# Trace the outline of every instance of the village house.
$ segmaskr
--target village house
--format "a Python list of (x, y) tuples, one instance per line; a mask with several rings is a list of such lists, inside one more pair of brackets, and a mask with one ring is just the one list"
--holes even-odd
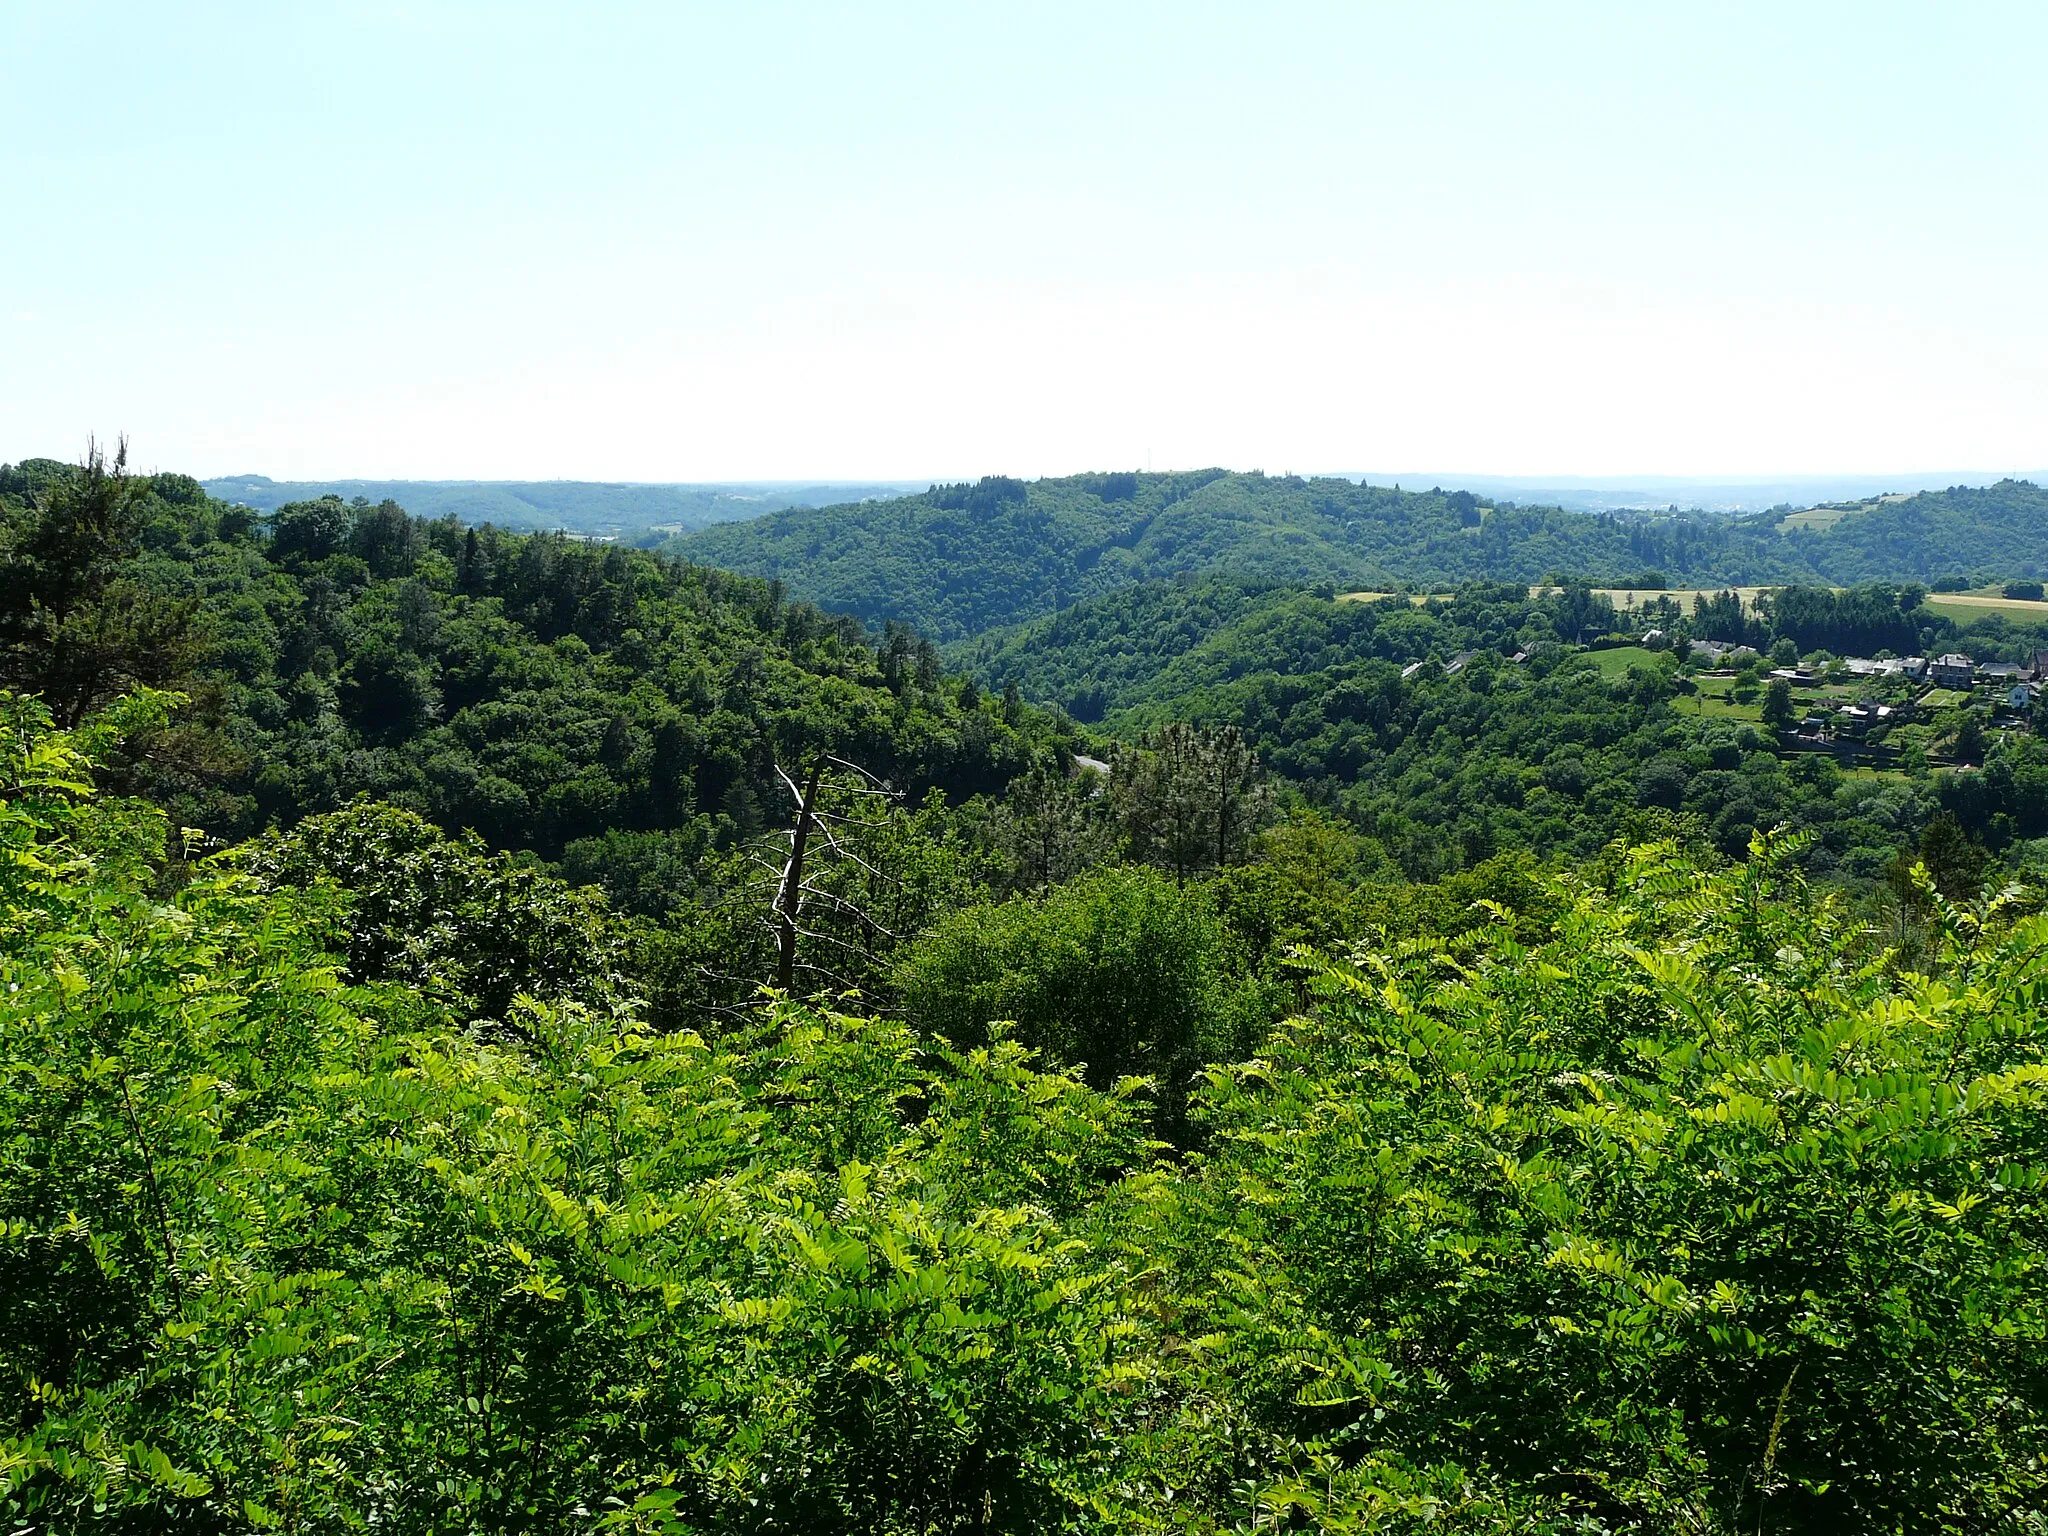
[(1759, 654), (1754, 647), (1744, 644), (1735, 645), (1711, 640), (1699, 640), (1691, 642), (1691, 653), (1694, 658), (1703, 660), (1711, 665), (1736, 664), (1745, 659)]
[(1853, 657), (1843, 659), (1839, 665), (1849, 677), (1861, 679), (1880, 677), (1901, 676), (1918, 680), (1927, 669), (1925, 658), (1915, 657), (1874, 659)]
[(1966, 691), (1973, 687), (1975, 676), (1975, 664), (1970, 656), (1960, 653), (1945, 653), (1934, 660), (1929, 669), (1931, 681), (1938, 687)]

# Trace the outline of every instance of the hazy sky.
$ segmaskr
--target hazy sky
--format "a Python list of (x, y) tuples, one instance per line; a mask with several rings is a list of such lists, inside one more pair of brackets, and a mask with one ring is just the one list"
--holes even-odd
[(180, 5), (0, 2), (0, 459), (77, 453), (89, 433), (129, 432), (142, 465), (217, 474), (683, 479), (1032, 474), (1139, 465), (1319, 470), (1424, 467), (1532, 475), (2038, 468), (2048, 455), (2048, 5), (1731, 3), (1015, 4)]

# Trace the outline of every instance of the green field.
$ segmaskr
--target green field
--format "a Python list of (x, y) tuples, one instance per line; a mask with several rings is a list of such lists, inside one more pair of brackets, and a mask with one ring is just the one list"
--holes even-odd
[(2013, 621), (2029, 623), (2048, 622), (2048, 601), (2009, 599), (1995, 593), (1970, 592), (1931, 594), (1923, 601), (1927, 609), (1963, 625), (1995, 614)]
[(1734, 679), (1730, 677), (1698, 677), (1693, 680), (1698, 691), (1689, 697), (1682, 696), (1673, 700), (1672, 707), (1675, 712), (1706, 718), (1733, 718), (1761, 724), (1761, 696), (1747, 704), (1737, 702), (1733, 697)]
[(1620, 677), (1637, 668), (1656, 669), (1658, 654), (1640, 646), (1625, 646), (1587, 653), (1604, 676), (1611, 679)]

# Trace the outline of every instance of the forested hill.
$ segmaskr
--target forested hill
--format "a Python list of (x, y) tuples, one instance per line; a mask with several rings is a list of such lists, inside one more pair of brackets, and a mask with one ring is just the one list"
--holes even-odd
[[(1334, 595), (1270, 581), (1213, 575), (1143, 583), (1083, 601), (1052, 615), (956, 641), (943, 650), (947, 659), (993, 686), (1014, 685), (1026, 699), (1055, 703), (1081, 722), (1119, 724), (1115, 717), (1132, 709), (1185, 714), (1222, 685), (1269, 670), (1306, 675), (1366, 658), (1406, 663), (1480, 648), (1501, 656), (1609, 632), (1675, 626), (1681, 609), (1674, 597), (1643, 594), (1643, 607), (1617, 613), (1611, 596), (1580, 585), (1552, 588), (1476, 581), (1431, 597)], [(1989, 608), (1943, 609), (1921, 584), (1870, 584), (1836, 591), (1808, 586), (1782, 587), (1742, 605), (1733, 593), (1716, 594), (1685, 626), (1694, 638), (1763, 645), (1782, 632), (1801, 654), (1864, 655), (1883, 649), (1928, 656), (1958, 649), (1985, 661), (2023, 661), (2048, 641), (2048, 630)]]
[(1548, 509), (1497, 509), (1455, 492), (1415, 493), (1348, 482), (1205, 471), (1170, 474), (1102, 474), (1025, 482), (1000, 476), (866, 505), (791, 510), (685, 537), (669, 546), (694, 561), (787, 580), (792, 590), (828, 608), (907, 622), (943, 641), (1052, 612), (1079, 600), (1149, 579), (1215, 569), (1280, 581), (1368, 586), (1402, 580), (1435, 582), (1498, 574), (1533, 581), (1559, 568), (1637, 569), (1628, 528), (1617, 521)]
[(2008, 479), (1986, 487), (1959, 486), (1902, 498), (1875, 498), (1859, 503), (1821, 531), (1801, 531), (1795, 518), (1782, 526), (1793, 549), (1823, 577), (1840, 586), (1871, 580), (2015, 577), (2048, 578), (2048, 492), (2032, 482)]
[(1172, 474), (1101, 474), (1026, 482), (999, 477), (861, 505), (793, 509), (680, 537), (670, 547), (691, 560), (784, 580), (804, 598), (869, 619), (899, 618), (944, 641), (1046, 614), (1147, 579), (1215, 571), (1300, 584), (1368, 588), (1401, 583), (1448, 588), (1471, 578), (1535, 582), (1560, 573), (1616, 584), (1649, 570), (1680, 584), (1850, 583), (1871, 578), (1916, 579), (1979, 572), (2026, 576), (2048, 569), (2048, 496), (2024, 481), (1934, 493), (1857, 509), (1825, 528), (1784, 527), (1781, 516), (1605, 516), (1491, 503), (1456, 490), (1404, 491), (1391, 487), (1214, 471)]
[(959, 689), (928, 644), (899, 633), (877, 650), (855, 621), (788, 600), (770, 583), (668, 561), (645, 551), (413, 518), (395, 503), (296, 502), (261, 520), (178, 474), (126, 477), (34, 462), (0, 470), (0, 684), (39, 694), (68, 723), (136, 684), (180, 686), (195, 698), (173, 739), (156, 743), (135, 770), (180, 823), (233, 839), (371, 794), (506, 847), (557, 857), (578, 840), (627, 832), (661, 838), (686, 860), (774, 819), (783, 798), (776, 762), (825, 747), (919, 792), (935, 784), (958, 796), (1000, 789), (1028, 756), (1028, 734), (1046, 723)]

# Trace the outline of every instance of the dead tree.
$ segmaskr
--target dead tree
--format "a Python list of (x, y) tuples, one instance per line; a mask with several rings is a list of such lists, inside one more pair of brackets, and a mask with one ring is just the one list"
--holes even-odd
[[(855, 811), (864, 802), (879, 801), (888, 806), (901, 799), (901, 792), (855, 763), (820, 753), (801, 785), (780, 763), (775, 771), (794, 802), (794, 820), (788, 831), (788, 853), (775, 879), (769, 917), (777, 939), (776, 986), (787, 992), (801, 969), (828, 981), (844, 981), (829, 967), (799, 960), (800, 940), (836, 947), (857, 955), (873, 953), (874, 941), (897, 939), (866, 908), (826, 883), (825, 875), (835, 866), (850, 865), (865, 873), (873, 884), (892, 880), (854, 846), (854, 832), (871, 821)], [(828, 932), (813, 919), (821, 910), (845, 923), (860, 942)]]

